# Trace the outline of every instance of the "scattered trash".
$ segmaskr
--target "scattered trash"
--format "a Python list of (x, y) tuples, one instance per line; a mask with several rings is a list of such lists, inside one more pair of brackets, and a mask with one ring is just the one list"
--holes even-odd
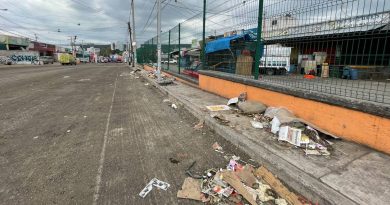
[(275, 199), (275, 204), (278, 205), (288, 205), (287, 201), (284, 199)]
[(172, 104), (171, 106), (173, 109), (177, 109), (178, 108), (176, 104)]
[(139, 194), (140, 197), (145, 198), (147, 194), (151, 191), (152, 191), (153, 187), (156, 187), (163, 190), (167, 190), (170, 186), (171, 185), (167, 183), (159, 180), (157, 178), (153, 178), (145, 187)]
[(215, 150), (222, 151), (223, 150), (222, 146), (220, 146), (218, 142), (215, 142), (212, 146), (213, 149)]
[(135, 76), (135, 79), (139, 79), (140, 77), (139, 76)]
[(217, 120), (220, 124), (227, 125), (231, 122), (225, 118), (227, 117), (225, 117), (225, 116), (221, 114), (211, 113), (210, 116)]
[(180, 161), (174, 158), (169, 158), (169, 160), (171, 163), (176, 164), (180, 163)]
[(274, 134), (275, 134), (279, 131), (281, 123), (280, 122), (278, 118), (279, 117), (274, 117), (272, 121), (271, 122), (271, 126), (272, 124), (271, 128), (271, 132)]
[(245, 185), (253, 188), (253, 187), (257, 181), (256, 177), (254, 176), (252, 172), (253, 172), (253, 168), (251, 166), (246, 165), (243, 169), (239, 170), (236, 174), (241, 180)]
[(198, 130), (203, 128), (204, 126), (204, 120), (203, 119), (199, 121), (199, 123), (194, 126), (194, 129)]
[(143, 85), (148, 86), (149, 86), (149, 83), (146, 83)]
[(301, 140), (301, 136), (302, 130), (295, 128), (294, 128), (287, 126), (282, 126), (281, 128), (280, 126), (278, 140), (285, 141), (286, 141), (296, 146), (301, 146), (302, 141)]
[(85, 118), (87, 118), (87, 116), (82, 116)]
[(237, 193), (242, 195), (249, 203), (253, 205), (257, 205), (256, 201), (253, 197), (252, 195), (236, 176), (232, 171), (221, 172), (223, 173), (221, 175), (224, 181), (225, 181), (234, 188), (237, 192)]
[(169, 78), (162, 78), (161, 80), (157, 80), (157, 83), (160, 85), (166, 85), (173, 84), (174, 80), (175, 79)]
[(188, 168), (185, 172), (188, 176), (196, 179), (201, 179), (206, 178), (200, 174), (191, 173), (193, 172), (191, 171), (194, 166), (195, 166), (196, 162), (195, 160)]
[(230, 110), (230, 107), (226, 105), (214, 105), (210, 106), (206, 106), (206, 108), (210, 111), (214, 112), (219, 111), (223, 111)]
[(164, 98), (163, 103), (167, 103), (171, 101), (169, 99), (165, 99)]
[[(277, 204), (284, 205), (288, 204), (297, 205), (296, 201), (298, 198), (295, 194), (289, 191), (274, 175), (264, 168), (255, 169), (253, 166), (248, 164), (244, 165), (238, 163), (239, 157), (232, 154), (226, 169), (208, 169), (199, 174), (191, 171), (197, 161), (193, 162), (186, 171), (187, 178), (184, 181), (181, 189), (177, 193), (177, 197), (180, 198), (190, 199), (203, 202), (207, 204), (223, 205), (234, 204), (246, 205), (271, 204)], [(212, 148), (221, 150), (222, 148), (218, 143), (214, 143)]]
[(321, 155), (321, 153), (317, 150), (309, 150), (311, 149), (307, 150), (306, 148), (305, 153), (307, 155)]
[(232, 160), (239, 161), (240, 159), (240, 157), (235, 155), (234, 154), (231, 158)]
[(65, 76), (62, 78), (66, 78), (64, 79), (71, 77), (69, 76)]
[(250, 121), (252, 126), (253, 127), (257, 129), (262, 129), (263, 128), (263, 124), (261, 122), (255, 121)]
[(236, 104), (239, 102), (239, 98), (237, 97), (229, 99), (227, 105), (231, 105)]
[(239, 102), (238, 104), (238, 108), (245, 114), (255, 114), (262, 113), (267, 109), (266, 105), (263, 104), (259, 102), (251, 101), (247, 101), (243, 102)]
[(69, 133), (72, 131), (70, 130), (65, 131), (68, 133)]
[(90, 81), (92, 79), (79, 79), (81, 80), (77, 80), (80, 82)]
[(33, 139), (38, 139), (39, 137), (40, 136), (37, 136), (33, 137)]
[(265, 182), (269, 184), (278, 195), (280, 195), (280, 197), (284, 199), (289, 203), (293, 205), (303, 204), (299, 201), (299, 197), (295, 194), (287, 189), (274, 175), (263, 166), (262, 166), (255, 171), (255, 175), (258, 177), (262, 178)]

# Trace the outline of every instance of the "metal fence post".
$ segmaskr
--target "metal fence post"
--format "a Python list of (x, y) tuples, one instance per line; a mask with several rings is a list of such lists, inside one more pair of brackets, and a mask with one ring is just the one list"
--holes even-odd
[(168, 61), (167, 70), (169, 70), (170, 66), (170, 57), (171, 45), (170, 40), (171, 42), (171, 30), (169, 30), (169, 34), (168, 45)]
[(262, 38), (261, 32), (262, 34), (262, 26), (263, 8), (264, 0), (259, 0), (258, 19), (257, 37), (255, 62), (255, 68), (254, 78), (257, 80), (259, 77), (259, 67), (261, 58), (263, 54), (263, 49), (261, 40)]
[(181, 31), (181, 26), (179, 25), (181, 25), (179, 22), (178, 28), (179, 32), (178, 30), (178, 45), (179, 43), (178, 47), (179, 51), (178, 68), (178, 74), (180, 74), (181, 62), (180, 63), (181, 59), (181, 55), (180, 53), (181, 47), (180, 43), (181, 44), (180, 40), (181, 36), (181, 32), (180, 29)]
[(206, 50), (205, 48), (206, 44), (205, 40), (206, 40), (205, 36), (206, 24), (206, 0), (204, 0), (203, 5), (204, 3), (203, 8), (203, 26), (202, 43), (202, 51), (201, 55), (202, 59), (201, 58), (202, 62), (202, 67), (203, 71), (205, 69), (206, 61)]

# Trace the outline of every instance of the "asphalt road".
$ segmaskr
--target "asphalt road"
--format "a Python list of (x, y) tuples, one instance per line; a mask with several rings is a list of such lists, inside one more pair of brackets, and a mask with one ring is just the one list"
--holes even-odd
[[(208, 129), (196, 130), (192, 128), (198, 121), (182, 108), (175, 110), (162, 101), (167, 98), (155, 88), (145, 83), (144, 79), (129, 75), (130, 69), (124, 65), (106, 64), (102, 65), (2, 67), (0, 69), (0, 204), (157, 204), (196, 204), (197, 202), (175, 198), (186, 176), (184, 172), (193, 161), (198, 161), (194, 170), (201, 171), (213, 167), (224, 167), (228, 163), (220, 154), (212, 150), (211, 145), (218, 140), (227, 152), (247, 158), (242, 152)], [(172, 185), (167, 191), (155, 189), (144, 198), (138, 197), (139, 193), (150, 180), (155, 177)], [(169, 157), (178, 160), (177, 164), (170, 162)]]

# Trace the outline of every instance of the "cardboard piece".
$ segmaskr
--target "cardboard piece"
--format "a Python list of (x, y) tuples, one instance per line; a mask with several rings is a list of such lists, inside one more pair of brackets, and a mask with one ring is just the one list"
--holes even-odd
[(302, 204), (299, 200), (299, 198), (295, 193), (291, 192), (269, 171), (263, 166), (262, 166), (255, 171), (255, 175), (258, 177), (260, 177), (271, 186), (276, 193), (282, 198), (287, 200), (291, 205), (302, 205)]
[(203, 195), (201, 192), (201, 183), (199, 180), (189, 177), (187, 177), (184, 181), (184, 182), (181, 189), (177, 193), (177, 197), (180, 198), (191, 199), (199, 201), (202, 201), (203, 197)]
[(231, 171), (227, 171), (222, 173), (221, 173), (223, 177), (224, 181), (225, 181), (230, 185), (240, 194), (251, 204), (253, 205), (257, 205), (256, 201), (253, 199), (253, 195), (249, 192), (248, 191), (238, 177)]
[(251, 167), (247, 166), (245, 166), (242, 170), (235, 172), (236, 174), (240, 179), (246, 186), (252, 187), (257, 181), (256, 177), (253, 175)]

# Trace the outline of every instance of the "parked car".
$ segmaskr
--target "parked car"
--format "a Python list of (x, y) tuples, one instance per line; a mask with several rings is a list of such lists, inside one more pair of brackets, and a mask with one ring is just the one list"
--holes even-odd
[(51, 56), (43, 56), (39, 57), (39, 60), (44, 64), (53, 64), (54, 62), (54, 58)]

